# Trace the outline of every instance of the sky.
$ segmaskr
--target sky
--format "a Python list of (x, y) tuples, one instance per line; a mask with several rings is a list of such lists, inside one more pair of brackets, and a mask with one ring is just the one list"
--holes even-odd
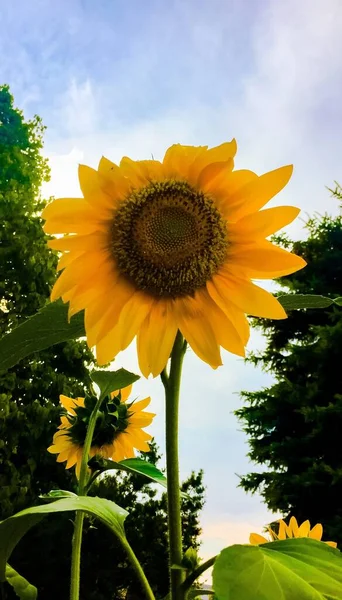
[[(80, 196), (76, 166), (82, 162), (95, 168), (102, 154), (117, 162), (124, 154), (134, 159), (161, 158), (170, 144), (216, 145), (235, 137), (238, 143), (236, 166), (261, 173), (289, 163), (294, 163), (294, 174), (288, 186), (270, 205), (293, 204), (302, 208), (301, 216), (288, 230), (291, 235), (304, 235), (303, 226), (309, 214), (338, 213), (338, 207), (326, 188), (342, 177), (341, 149), (342, 129), (342, 0), (195, 0), (39, 0), (8, 2), (0, 0), (0, 81), (10, 84), (16, 102), (28, 118), (38, 113), (47, 127), (44, 151), (50, 162), (51, 180), (43, 189), (44, 196)], [(181, 474), (184, 479), (191, 471), (203, 468), (206, 488), (206, 505), (202, 514), (203, 540), (201, 555), (207, 559), (228, 544), (247, 542), (250, 531), (260, 532), (272, 518), (258, 496), (248, 496), (238, 486), (238, 475), (255, 469), (246, 456), (248, 450), (247, 441), (233, 413), (241, 405), (240, 390), (257, 390), (270, 383), (271, 377), (225, 352), (223, 366), (214, 372), (189, 351), (186, 356), (181, 397), (180, 439)], [(158, 380), (142, 380), (134, 386), (138, 396), (151, 395), (153, 408), (157, 415), (151, 430), (162, 450), (164, 446), (163, 401), (162, 388)], [(138, 371), (134, 348), (130, 349), (114, 364)], [(254, 331), (248, 349), (261, 348), (264, 340)]]

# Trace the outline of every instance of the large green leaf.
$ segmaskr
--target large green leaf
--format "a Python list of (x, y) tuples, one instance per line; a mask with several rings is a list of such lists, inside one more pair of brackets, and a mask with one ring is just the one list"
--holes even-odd
[(285, 310), (301, 309), (308, 308), (326, 308), (330, 306), (334, 303), (333, 299), (318, 295), (289, 294), (291, 295), (282, 295), (277, 297), (278, 301), (281, 303)]
[(36, 314), (25, 321), (9, 333), (2, 337), (0, 341), (0, 371), (8, 369), (18, 363), (19, 361), (37, 351), (43, 350), (53, 345), (64, 342), (70, 339), (74, 339), (85, 336), (84, 321), (84, 312), (76, 314), (68, 323), (68, 306), (61, 301), (57, 301), (47, 305)]
[(95, 371), (90, 374), (91, 379), (99, 386), (101, 393), (101, 398), (103, 398), (110, 394), (111, 392), (122, 389), (133, 383), (141, 377), (121, 368), (116, 371)]
[(11, 585), (20, 600), (36, 600), (37, 596), (37, 588), (32, 585), (23, 577), (16, 572), (7, 562), (6, 567), (6, 571), (5, 573), (7, 582)]
[(125, 538), (124, 525), (124, 521), (128, 513), (113, 502), (103, 498), (79, 496), (62, 499), (45, 505), (28, 508), (5, 520), (0, 523), (0, 581), (5, 581), (5, 575), (6, 563), (12, 551), (19, 541), (28, 530), (42, 519), (44, 515), (54, 513), (82, 510), (92, 516), (97, 518), (113, 531), (120, 538)]
[(150, 463), (141, 459), (137, 458), (126, 459), (119, 462), (105, 459), (96, 456), (90, 460), (88, 464), (94, 469), (98, 468), (103, 471), (108, 470), (120, 470), (141, 475), (149, 480), (159, 484), (166, 488), (167, 486), (167, 480), (163, 473)]
[(259, 546), (245, 545), (235, 545), (223, 550), (214, 563), (213, 576), (213, 587), (219, 600), (342, 600), (342, 556), (340, 552), (321, 542), (307, 538), (298, 538), (264, 544)]

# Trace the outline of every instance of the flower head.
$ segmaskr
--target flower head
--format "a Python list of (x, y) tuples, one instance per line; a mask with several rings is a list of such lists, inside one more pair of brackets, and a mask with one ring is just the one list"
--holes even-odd
[(222, 364), (220, 352), (221, 347), (242, 357), (249, 337), (249, 327), (245, 314), (277, 319), (286, 318), (286, 312), (274, 296), (253, 283), (253, 279), (268, 279), (292, 273), (306, 265), (304, 260), (272, 244), (267, 238), (294, 219), (300, 213), (297, 208), (286, 206), (260, 210), (288, 183), (293, 167), (286, 166), (259, 176), (248, 170), (233, 170), (236, 144), (234, 140), (214, 148), (173, 145), (167, 150), (162, 162), (154, 160), (134, 161), (126, 157), (122, 159), (119, 166), (102, 157), (97, 171), (81, 164), (79, 168), (79, 179), (83, 198), (65, 198), (54, 200), (43, 211), (46, 233), (65, 235), (49, 242), (49, 246), (62, 252), (58, 269), (63, 270), (52, 291), (51, 300), (60, 298), (69, 303), (69, 317), (85, 308), (85, 327), (89, 347), (96, 346), (97, 363), (108, 363), (136, 337), (140, 369), (145, 376), (159, 374), (166, 364), (179, 329), (196, 354), (215, 369)]
[[(155, 414), (143, 411), (150, 403), (149, 397), (137, 402), (127, 403), (132, 388), (132, 384), (122, 390), (118, 390), (112, 393), (110, 398), (104, 399), (97, 420), (89, 456), (100, 455), (107, 459), (111, 459), (117, 462), (127, 458), (135, 457), (135, 449), (146, 452), (150, 450), (148, 442), (153, 437), (142, 429), (151, 424)], [(64, 411), (61, 417), (61, 422), (56, 433), (53, 438), (53, 443), (47, 450), (52, 453), (57, 454), (57, 462), (66, 462), (66, 468), (70, 468), (76, 465), (76, 474), (79, 478), (84, 443), (89, 419), (97, 399), (92, 397), (72, 399), (61, 394), (60, 401)]]
[[(250, 533), (250, 544), (257, 545), (267, 543), (278, 540), (284, 540), (288, 538), (295, 538), (308, 537), (320, 541), (323, 534), (323, 528), (321, 524), (316, 524), (311, 530), (310, 522), (308, 519), (299, 526), (295, 517), (291, 517), (288, 525), (282, 520), (279, 521), (279, 527), (277, 535), (271, 528), (267, 528), (271, 539), (265, 537), (255, 533)], [(327, 541), (326, 544), (332, 547), (336, 548), (337, 544), (336, 542)]]

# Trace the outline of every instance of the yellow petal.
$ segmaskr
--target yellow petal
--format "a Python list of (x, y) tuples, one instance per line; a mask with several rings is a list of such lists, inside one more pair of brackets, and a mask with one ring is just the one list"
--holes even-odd
[(153, 298), (146, 294), (140, 291), (134, 293), (126, 303), (121, 312), (118, 324), (118, 329), (120, 337), (121, 350), (124, 350), (131, 342), (136, 335), (140, 327), (150, 310), (153, 303)]
[(277, 540), (277, 536), (275, 532), (269, 527), (267, 529), (269, 534), (270, 534), (271, 541), (275, 541)]
[(330, 546), (330, 547), (337, 548), (337, 544), (336, 542), (328, 541), (327, 542), (323, 542), (326, 544)]
[(138, 334), (137, 343), (140, 370), (146, 378), (151, 372), (154, 378), (161, 372), (167, 363), (172, 349), (176, 334), (178, 329), (173, 306), (171, 301), (158, 300), (152, 305), (149, 313), (142, 324)]
[(237, 222), (230, 224), (228, 232), (229, 240), (238, 243), (250, 243), (258, 239), (267, 237), (292, 222), (298, 216), (300, 209), (289, 206), (281, 206), (260, 211), (244, 217)]
[(101, 175), (96, 170), (84, 165), (79, 165), (78, 173), (80, 186), (83, 195), (87, 202), (96, 209), (97, 214), (103, 217), (109, 217), (116, 204), (115, 198), (105, 192), (102, 183), (103, 183)]
[(273, 319), (279, 319), (288, 318), (285, 310), (274, 296), (261, 288), (250, 282), (245, 280), (217, 274), (213, 278), (213, 283), (221, 297), (232, 302), (245, 313), (250, 315)]
[(65, 468), (68, 469), (72, 467), (76, 464), (77, 460), (77, 450), (72, 454), (70, 454), (66, 464)]
[(112, 292), (110, 295), (110, 302), (108, 302), (108, 309), (103, 314), (100, 320), (92, 324), (95, 329), (93, 333), (97, 342), (107, 335), (109, 330), (111, 330), (117, 325), (123, 308), (136, 291), (136, 288), (124, 277), (119, 275)]
[(121, 394), (121, 402), (126, 402), (130, 395), (132, 391), (133, 384), (130, 384), (130, 385), (126, 387), (121, 390), (116, 390), (110, 393), (111, 398), (113, 398), (119, 395), (120, 392)]
[(230, 270), (240, 271), (247, 277), (258, 279), (268, 279), (290, 274), (299, 270), (306, 266), (306, 261), (302, 258), (283, 249), (275, 246), (270, 241), (265, 241), (254, 245), (243, 246), (235, 245), (230, 248), (227, 264)]
[(189, 170), (188, 175), (190, 181), (196, 183), (200, 173), (208, 166), (214, 163), (220, 163), (224, 162), (229, 163), (229, 170), (232, 170), (234, 164), (233, 159), (236, 153), (237, 147), (235, 138), (231, 142), (227, 142), (215, 147), (206, 150), (198, 155), (192, 164)]
[(149, 397), (146, 398), (141, 400), (137, 402), (134, 402), (133, 406), (131, 407), (130, 411), (134, 413), (134, 414), (144, 410), (150, 403), (151, 402), (151, 398)]
[(309, 531), (308, 536), (310, 538), (315, 539), (319, 541), (321, 540), (323, 533), (323, 528), (321, 524), (319, 523), (318, 523)]
[(128, 429), (125, 434), (135, 449), (145, 452), (148, 452), (150, 449), (148, 442), (153, 437), (148, 434), (140, 429)]
[(267, 538), (256, 533), (251, 533), (249, 539), (249, 543), (252, 545), (257, 545), (267, 543), (269, 543), (269, 541)]
[(132, 187), (132, 184), (128, 178), (123, 175), (121, 168), (104, 157), (102, 157), (99, 163), (98, 170), (99, 171), (101, 188), (110, 196), (113, 203), (121, 199), (128, 194)]
[(119, 462), (125, 459), (125, 451), (124, 447), (121, 442), (121, 437), (123, 436), (119, 435), (115, 440), (114, 445), (113, 443), (112, 453), (111, 457), (113, 461)]
[(299, 527), (297, 521), (295, 517), (291, 517), (289, 523), (289, 527), (293, 535), (293, 537), (298, 537), (299, 531)]
[(230, 197), (229, 202), (233, 210), (234, 220), (238, 220), (244, 216), (260, 210), (264, 205), (283, 189), (288, 182), (292, 174), (293, 168), (291, 164), (277, 169), (261, 176), (247, 184)]
[(62, 405), (68, 412), (74, 415), (76, 414), (75, 411), (76, 404), (75, 400), (64, 395), (60, 395), (59, 398)]
[(87, 251), (91, 251), (93, 248), (104, 249), (108, 247), (108, 233), (100, 231), (96, 231), (88, 235), (68, 235), (48, 241), (48, 246), (53, 249), (63, 251), (78, 251), (82, 252)]
[(83, 448), (79, 448), (76, 455), (77, 459), (75, 473), (78, 480), (80, 476), (80, 474), (82, 459)]
[(279, 540), (283, 540), (286, 539), (286, 525), (284, 521), (280, 519), (279, 523), (279, 527), (278, 534), (277, 536)]
[(228, 173), (232, 170), (233, 166), (233, 161), (231, 158), (229, 161), (221, 162), (217, 162), (209, 164), (200, 171), (197, 182), (197, 187), (205, 191), (211, 187), (213, 179), (214, 180), (223, 173)]
[(232, 322), (210, 297), (206, 289), (196, 292), (195, 297), (203, 312), (207, 317), (215, 334), (218, 344), (228, 351), (240, 356), (244, 356), (245, 352), (244, 345), (238, 331)]
[(195, 299), (188, 297), (183, 299), (177, 299), (175, 302), (179, 329), (195, 353), (203, 360), (209, 364), (212, 368), (216, 368), (222, 364), (220, 353), (220, 349), (213, 330), (207, 317), (202, 311), (198, 303)]
[(62, 451), (61, 451), (57, 458), (56, 457), (57, 462), (63, 462), (69, 459), (70, 453), (70, 448), (67, 449)]
[(214, 179), (207, 183), (206, 187), (206, 191), (211, 194), (214, 201), (222, 213), (222, 216), (229, 221), (235, 221), (233, 213), (233, 206), (230, 199), (236, 194), (236, 192), (252, 181), (257, 179), (257, 175), (253, 172), (248, 170), (236, 170), (238, 171), (227, 172), (223, 171)]
[(128, 178), (134, 187), (139, 187), (147, 185), (148, 183), (162, 178), (163, 174), (163, 165), (158, 161), (152, 160), (134, 161), (127, 157), (124, 157), (120, 163), (120, 168), (124, 176)]
[(117, 325), (113, 329), (109, 330), (107, 334), (98, 341), (96, 345), (96, 357), (97, 363), (101, 366), (106, 364), (113, 360), (120, 351), (120, 340), (117, 328)]
[(206, 152), (207, 146), (198, 147), (188, 146), (184, 146), (179, 144), (175, 144), (166, 151), (163, 161), (165, 175), (168, 177), (183, 178), (187, 179), (188, 177), (189, 169), (194, 160)]
[(308, 535), (310, 531), (310, 522), (309, 520), (305, 520), (300, 526), (298, 530), (298, 535), (295, 537), (308, 537)]
[(132, 415), (129, 419), (130, 428), (144, 428), (148, 426), (152, 423), (154, 418), (157, 415), (154, 413), (145, 412), (143, 413), (139, 413)]
[(244, 346), (246, 346), (249, 339), (250, 334), (250, 330), (248, 321), (243, 311), (235, 306), (232, 302), (225, 297), (221, 296), (213, 282), (214, 281), (207, 281), (207, 287), (208, 293), (215, 303), (228, 318), (232, 323), (237, 331)]
[(86, 200), (78, 198), (61, 198), (53, 201), (46, 206), (42, 214), (42, 218), (47, 220), (43, 228), (46, 233), (56, 234), (65, 233), (72, 233), (89, 234), (97, 230), (103, 230), (105, 226), (105, 221), (100, 220), (98, 212), (94, 210)]
[(83, 254), (74, 260), (70, 268), (66, 268), (59, 277), (54, 286), (51, 293), (51, 301), (55, 300), (80, 283), (84, 280), (88, 280), (102, 268), (106, 262), (109, 269), (112, 261), (105, 252), (95, 252)]

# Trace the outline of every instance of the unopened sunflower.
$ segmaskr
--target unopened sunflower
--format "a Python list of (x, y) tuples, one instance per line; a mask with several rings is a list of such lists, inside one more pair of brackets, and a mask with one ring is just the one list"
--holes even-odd
[[(144, 410), (150, 403), (149, 397), (137, 402), (127, 402), (131, 392), (132, 385), (112, 393), (110, 398), (104, 400), (98, 415), (89, 456), (99, 455), (107, 459), (111, 459), (117, 462), (127, 458), (135, 457), (135, 449), (146, 452), (150, 450), (148, 442), (152, 437), (142, 429), (150, 425), (155, 415)], [(83, 448), (90, 416), (95, 405), (96, 399), (92, 397), (84, 398), (79, 397), (74, 399), (61, 395), (60, 401), (65, 413), (61, 416), (61, 423), (53, 439), (53, 443), (47, 450), (52, 453), (57, 454), (57, 462), (66, 462), (66, 468), (70, 468), (76, 465), (76, 474), (79, 478)]]
[[(278, 533), (275, 533), (271, 528), (267, 529), (270, 536), (270, 539), (255, 533), (250, 533), (250, 544), (257, 545), (267, 543), (271, 541), (282, 540), (289, 538), (297, 538), (308, 537), (316, 540), (321, 541), (323, 533), (323, 529), (322, 525), (318, 523), (311, 529), (310, 521), (308, 519), (299, 526), (295, 517), (291, 517), (288, 525), (282, 520), (279, 521), (279, 526)], [(336, 548), (338, 543), (329, 541), (326, 544), (332, 547)]]
[(50, 247), (63, 252), (58, 268), (63, 271), (53, 288), (51, 299), (61, 298), (69, 304), (69, 317), (85, 308), (85, 327), (89, 347), (96, 347), (97, 363), (108, 363), (136, 337), (140, 369), (145, 376), (159, 374), (166, 364), (178, 329), (200, 358), (215, 368), (222, 364), (220, 347), (243, 357), (249, 335), (249, 326), (245, 314), (274, 319), (286, 318), (286, 313), (275, 297), (253, 283), (252, 279), (268, 279), (292, 273), (306, 265), (304, 260), (274, 245), (266, 238), (292, 221), (300, 213), (296, 207), (284, 206), (260, 210), (287, 184), (292, 172), (292, 166), (286, 166), (259, 176), (248, 170), (233, 170), (236, 145), (235, 140), (213, 148), (173, 145), (168, 149), (162, 162), (154, 160), (134, 161), (126, 157), (122, 159), (119, 166), (102, 157), (97, 170), (81, 165), (79, 169), (79, 180), (83, 198), (64, 198), (55, 200), (46, 207), (43, 213), (46, 233), (65, 235), (49, 242)]

